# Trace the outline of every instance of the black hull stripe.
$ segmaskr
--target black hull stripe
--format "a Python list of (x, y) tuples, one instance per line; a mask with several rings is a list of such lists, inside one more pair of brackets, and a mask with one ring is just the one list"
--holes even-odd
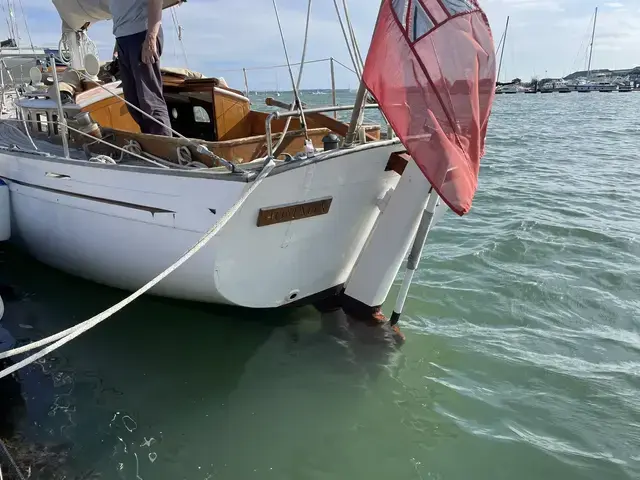
[(174, 211), (148, 206), (125, 202), (87, 195), (75, 193), (38, 185), (28, 183), (12, 179), (7, 177), (2, 177), (7, 181), (20, 185), (45, 191), (57, 194), (78, 198), (101, 203), (139, 210), (148, 212), (152, 214), (161, 213), (167, 213), (174, 214)]

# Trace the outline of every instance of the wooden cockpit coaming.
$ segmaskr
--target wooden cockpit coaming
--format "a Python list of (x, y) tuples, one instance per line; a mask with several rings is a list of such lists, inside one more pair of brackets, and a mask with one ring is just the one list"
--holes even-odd
[[(249, 100), (237, 91), (220, 85), (218, 79), (204, 79), (189, 79), (178, 82), (174, 80), (165, 81), (164, 92), (172, 128), (184, 136), (206, 146), (213, 153), (234, 163), (248, 163), (267, 154), (266, 121), (269, 113), (252, 110)], [(94, 87), (75, 96), (76, 103), (63, 104), (63, 110), (70, 127), (83, 130), (76, 120), (86, 114), (100, 127), (102, 136), (121, 147), (132, 141), (139, 143), (144, 152), (177, 163), (178, 159), (177, 148), (184, 146), (190, 149), (192, 159), (213, 167), (212, 159), (197, 152), (192, 143), (185, 139), (142, 134), (122, 99), (114, 96), (100, 87)], [(55, 143), (61, 143), (60, 133), (56, 124), (58, 113), (57, 105), (54, 100), (43, 98), (27, 98), (19, 100), (16, 104), (19, 114), (26, 120), (30, 132), (39, 138), (46, 138)], [(314, 145), (320, 148), (324, 136), (332, 132), (344, 137), (347, 125), (323, 114), (313, 114), (306, 117), (308, 134)], [(293, 155), (304, 150), (305, 137), (299, 119), (292, 118), (280, 152)], [(81, 148), (88, 143), (92, 143), (91, 153), (114, 154), (103, 149), (84, 135), (71, 131), (69, 137), (71, 144)], [(272, 124), (272, 142), (276, 143), (285, 127), (286, 119), (273, 119)], [(380, 126), (372, 125), (365, 128), (370, 139), (380, 139)], [(122, 98), (122, 91), (118, 81), (104, 86), (111, 92)]]

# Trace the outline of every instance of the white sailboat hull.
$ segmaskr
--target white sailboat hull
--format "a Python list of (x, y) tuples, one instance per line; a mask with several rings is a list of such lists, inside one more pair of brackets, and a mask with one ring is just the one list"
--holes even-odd
[[(143, 167), (112, 166), (4, 150), (0, 150), (0, 176), (9, 184), (12, 237), (37, 259), (55, 268), (98, 283), (127, 290), (137, 290), (174, 262), (204, 234), (242, 195), (248, 183), (205, 173), (177, 172)], [(385, 169), (391, 153), (403, 149), (397, 142), (384, 142), (330, 153), (327, 157), (306, 165), (279, 167), (261, 184), (219, 234), (190, 260), (151, 290), (152, 294), (180, 299), (257, 308), (278, 307), (326, 292), (345, 283), (379, 215), (378, 200), (399, 181), (399, 174)], [(260, 227), (256, 223), (260, 209), (331, 197), (330, 211), (323, 215)]]

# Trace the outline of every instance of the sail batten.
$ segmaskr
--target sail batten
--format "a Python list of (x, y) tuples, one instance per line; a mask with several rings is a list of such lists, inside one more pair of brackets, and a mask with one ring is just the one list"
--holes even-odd
[(496, 63), (492, 34), (486, 17), (475, 0), (384, 0), (377, 22), (364, 70), (363, 79), (367, 87), (376, 98), (389, 122), (409, 153), (444, 201), (460, 216), (469, 211), (477, 186), (480, 160), (483, 155), (488, 121), (495, 93)]

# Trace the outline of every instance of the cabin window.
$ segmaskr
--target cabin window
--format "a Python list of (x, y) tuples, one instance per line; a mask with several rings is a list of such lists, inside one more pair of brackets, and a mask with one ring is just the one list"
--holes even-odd
[[(175, 101), (169, 96), (167, 106), (172, 128), (181, 134), (189, 138), (197, 138), (202, 140), (215, 141), (215, 118), (213, 112), (213, 104), (193, 99), (188, 102), (182, 99)], [(209, 120), (214, 118), (214, 121)]]
[(197, 123), (210, 123), (211, 121), (208, 112), (201, 106), (194, 106), (193, 108), (194, 118)]
[(37, 113), (36, 116), (36, 122), (37, 130), (40, 132), (48, 132), (48, 121), (47, 114), (45, 113)]

